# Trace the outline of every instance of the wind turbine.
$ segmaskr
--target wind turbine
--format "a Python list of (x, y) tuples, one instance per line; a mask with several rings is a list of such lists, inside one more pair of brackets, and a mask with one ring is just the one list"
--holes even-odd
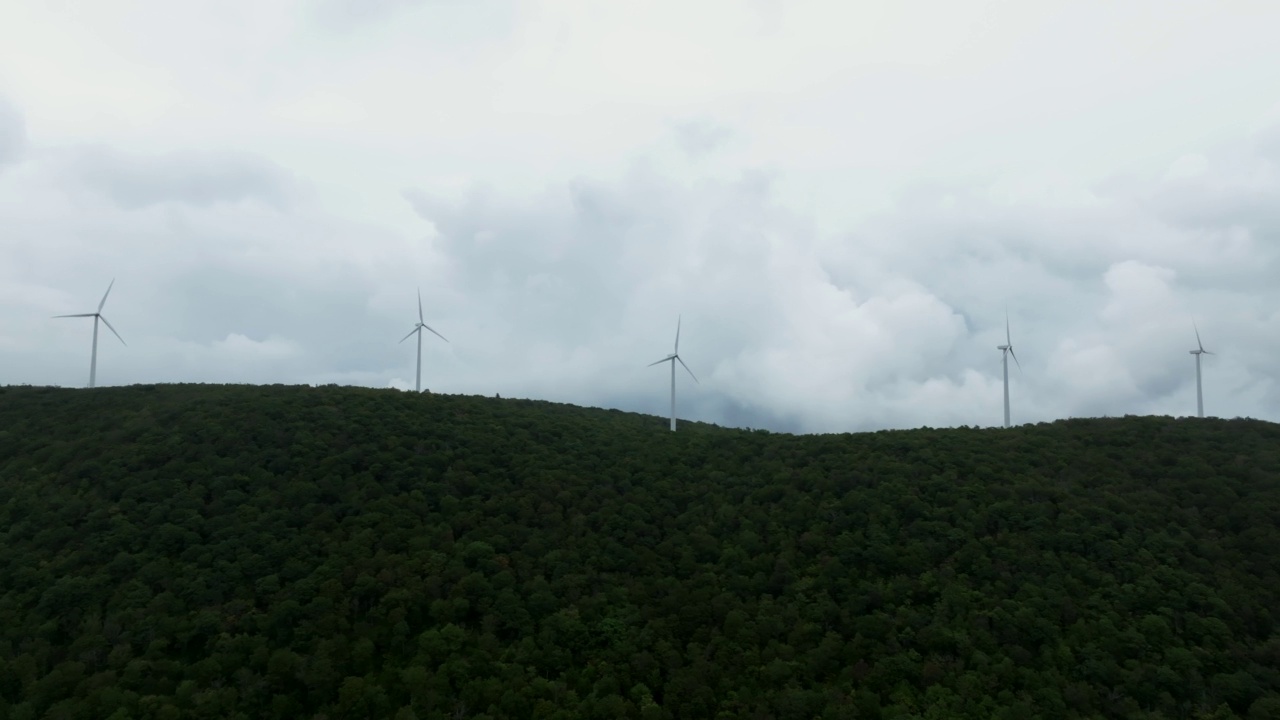
[(97, 311), (92, 313), (76, 314), (53, 316), (57, 318), (90, 317), (94, 318), (93, 336), (89, 388), (94, 388), (96, 380), (96, 362), (98, 335), (98, 324), (99, 320), (109, 328), (123, 344), (127, 345), (107, 320), (101, 313), (103, 307), (114, 283), (113, 279), (98, 306)]
[(698, 382), (696, 377), (680, 357), (678, 354), (678, 348), (680, 329), (680, 317), (678, 316), (677, 332), (675, 338), (675, 344), (673, 353), (668, 356), (648, 365), (652, 366), (667, 362), (671, 362), (671, 405), (670, 430), (674, 432), (676, 428), (675, 381), (676, 376), (675, 367), (677, 362), (684, 367), (697, 384)]
[(1193, 328), (1195, 331), (1198, 348), (1188, 352), (1195, 356), (1196, 370), (1197, 413), (1199, 418), (1204, 418), (1203, 400), (1201, 378), (1201, 355), (1206, 354), (1215, 354), (1204, 349), (1197, 328), (1193, 319)]
[(1007, 362), (1009, 356), (1012, 355), (1020, 371), (1020, 363), (1017, 359), (1012, 346), (1010, 337), (1008, 313), (1006, 309), (1006, 344), (998, 346), (1002, 353), (1004, 396), (1004, 428), (1010, 427), (1009, 377)]
[(415, 333), (418, 335), (417, 342), (417, 364), (415, 382), (415, 392), (420, 392), (421, 366), (422, 340), (421, 331), (425, 329), (431, 332), (446, 342), (449, 342), (444, 337), (424, 323), (420, 289), (418, 290), (418, 298), (419, 320), (415, 325), (413, 330), (399, 342), (402, 343)]

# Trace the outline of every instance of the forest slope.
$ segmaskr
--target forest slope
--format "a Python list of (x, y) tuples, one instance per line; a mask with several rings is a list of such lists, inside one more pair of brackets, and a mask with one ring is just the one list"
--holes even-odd
[(96, 389), (0, 388), (0, 718), (778, 718), (1280, 718), (1280, 426), (1261, 422), (1156, 418), (1077, 420), (1005, 430), (918, 430), (853, 435), (789, 436), (686, 423), (673, 435), (659, 418), (540, 402), (337, 388), (172, 385)]

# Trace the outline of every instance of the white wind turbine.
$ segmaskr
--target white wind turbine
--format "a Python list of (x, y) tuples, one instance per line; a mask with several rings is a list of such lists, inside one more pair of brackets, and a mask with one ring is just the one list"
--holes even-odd
[(422, 338), (421, 332), (424, 328), (436, 335), (446, 342), (450, 342), (433, 329), (426, 325), (423, 320), (423, 314), (420, 291), (419, 289), (418, 297), (419, 321), (415, 325), (413, 330), (400, 341), (400, 344), (416, 333), (418, 335), (417, 342), (417, 364), (415, 380), (415, 392), (420, 392), (421, 368)]
[(684, 362), (678, 355), (678, 349), (680, 329), (680, 317), (678, 317), (677, 331), (673, 353), (668, 356), (648, 365), (652, 366), (667, 362), (671, 362), (671, 405), (670, 430), (674, 432), (676, 428), (675, 379), (676, 376), (675, 367), (677, 361), (683, 366), (697, 384), (698, 382), (696, 377)]
[(114, 283), (113, 279), (98, 306), (97, 311), (92, 313), (76, 314), (54, 316), (54, 318), (92, 317), (94, 320), (89, 387), (94, 388), (96, 380), (96, 362), (98, 335), (98, 324), (99, 320), (109, 328), (123, 344), (127, 345), (101, 312)]
[(1012, 346), (1010, 337), (1008, 316), (1006, 311), (1006, 343), (997, 347), (1002, 351), (1003, 377), (1004, 401), (1004, 427), (1010, 427), (1009, 375), (1007, 361), (1009, 356), (1012, 355), (1020, 371), (1020, 363), (1017, 359)]
[(1195, 356), (1196, 372), (1196, 383), (1197, 411), (1198, 417), (1204, 418), (1203, 400), (1201, 378), (1201, 355), (1206, 354), (1215, 354), (1205, 350), (1198, 333), (1198, 330), (1193, 319), (1193, 328), (1195, 331), (1198, 347), (1197, 349), (1188, 351)]

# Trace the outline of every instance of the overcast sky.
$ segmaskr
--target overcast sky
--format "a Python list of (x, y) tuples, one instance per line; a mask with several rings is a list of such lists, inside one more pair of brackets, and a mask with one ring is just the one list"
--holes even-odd
[(99, 385), (163, 382), (333, 383), (413, 389), (414, 342), (397, 343), (413, 326), (420, 287), (427, 323), (451, 341), (424, 338), (423, 386), (437, 392), (529, 397), (665, 415), (669, 372), (645, 365), (670, 353), (678, 315), (684, 316), (680, 352), (701, 382), (678, 378), (681, 418), (798, 432), (1000, 424), (1005, 304), (1021, 369), (1010, 368), (1014, 423), (1109, 414), (1195, 414), (1194, 320), (1211, 355), (1203, 363), (1206, 413), (1280, 421), (1280, 6), (1272, 0), (987, 1), (697, 0), (14, 0), (0, 4), (0, 384), (86, 385), (92, 321), (49, 316), (92, 311), (114, 277), (104, 313), (129, 346), (104, 331), (99, 343)]

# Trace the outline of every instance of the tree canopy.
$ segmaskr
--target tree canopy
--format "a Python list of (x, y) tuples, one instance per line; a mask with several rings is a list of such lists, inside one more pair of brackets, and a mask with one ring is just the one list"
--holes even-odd
[(1007, 430), (955, 428), (803, 437), (685, 423), (673, 434), (661, 418), (542, 402), (337, 387), (164, 385), (93, 389), (0, 388), (0, 720), (168, 718), (577, 718), (834, 720), (848, 718), (1280, 718), (1280, 426), (1257, 421), (1139, 417), (1064, 421)]

